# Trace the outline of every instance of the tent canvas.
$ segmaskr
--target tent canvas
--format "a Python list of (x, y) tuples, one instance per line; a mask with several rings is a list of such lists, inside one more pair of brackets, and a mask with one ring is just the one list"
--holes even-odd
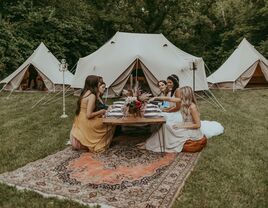
[[(22, 83), (27, 78), (29, 71), (29, 67), (34, 67), (37, 72), (40, 79), (42, 79), (46, 89), (49, 91), (54, 91), (61, 90), (63, 82), (62, 72), (59, 71), (59, 66), (60, 62), (57, 59), (42, 42), (33, 53), (20, 67), (7, 77), (0, 82), (1, 84), (5, 84), (4, 87), (5, 90), (9, 90), (22, 89)], [(65, 85), (71, 85), (72, 77), (73, 79), (73, 74), (68, 71), (66, 71), (64, 75), (65, 77)]]
[(261, 86), (268, 86), (268, 60), (261, 54), (244, 38), (235, 51), (231, 55), (223, 64), (222, 66), (207, 78), (208, 81), (212, 87), (212, 88), (243, 89), (246, 87)]
[(158, 80), (166, 79), (169, 75), (174, 74), (178, 75), (180, 79), (180, 86), (193, 86), (193, 72), (191, 68), (194, 62), (196, 66), (197, 70), (195, 70), (195, 90), (208, 90), (204, 65), (204, 62), (202, 58), (196, 57), (181, 50), (174, 45), (161, 34), (151, 34), (131, 33), (117, 32), (113, 37), (95, 52), (85, 57), (79, 59), (73, 81), (71, 86), (74, 88), (83, 88), (84, 82), (88, 75), (95, 75), (102, 76), (108, 88), (109, 96), (118, 96), (121, 92), (129, 79), (132, 72), (139, 66), (140, 66), (152, 93), (155, 95), (160, 94), (157, 85)]

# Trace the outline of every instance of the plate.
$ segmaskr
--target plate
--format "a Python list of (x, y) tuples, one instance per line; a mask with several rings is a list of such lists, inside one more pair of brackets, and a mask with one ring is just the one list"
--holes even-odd
[(153, 112), (149, 113), (145, 113), (144, 116), (145, 117), (161, 117), (163, 116), (159, 113)]
[(122, 109), (120, 108), (114, 108), (109, 111), (110, 112), (122, 112)]
[(147, 108), (146, 107), (145, 112), (160, 112), (162, 111), (158, 108)]
[(125, 102), (123, 101), (116, 101), (112, 103), (114, 104), (113, 105), (119, 104), (124, 105)]
[(124, 106), (123, 104), (115, 104), (111, 106), (114, 108), (120, 108)]
[(151, 104), (150, 103), (146, 105), (146, 108), (159, 108), (157, 105)]
[(123, 117), (123, 113), (119, 112), (109, 112), (107, 116), (110, 117)]

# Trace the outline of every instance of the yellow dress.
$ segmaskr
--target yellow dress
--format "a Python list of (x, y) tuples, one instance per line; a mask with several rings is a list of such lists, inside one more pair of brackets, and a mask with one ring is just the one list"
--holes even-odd
[(75, 138), (80, 141), (81, 144), (87, 147), (88, 147), (89, 151), (94, 152), (101, 152), (106, 150), (109, 146), (113, 137), (115, 129), (115, 127), (109, 125), (103, 124), (102, 118), (97, 116), (93, 118), (89, 119), (87, 118), (86, 113), (87, 108), (86, 103), (81, 103), (80, 111), (79, 115), (76, 116), (74, 120), (73, 126), (71, 131), (71, 135)]

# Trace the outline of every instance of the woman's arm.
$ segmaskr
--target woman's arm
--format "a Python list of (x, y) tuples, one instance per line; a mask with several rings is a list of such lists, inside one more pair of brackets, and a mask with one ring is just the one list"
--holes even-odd
[[(158, 101), (166, 101), (170, 102), (179, 103), (181, 102), (181, 99), (180, 98), (172, 97), (155, 97), (153, 98), (152, 98), (148, 101), (150, 102), (155, 100)], [(167, 107), (169, 108), (165, 108), (161, 111), (166, 112), (173, 112), (172, 109), (176, 108), (174, 107)]]
[(96, 96), (93, 94), (89, 95), (88, 98), (87, 108), (86, 115), (89, 120), (90, 119), (95, 117), (98, 116), (105, 114), (106, 110), (103, 109), (98, 111), (94, 112), (96, 100)]
[(164, 101), (175, 102), (176, 103), (181, 102), (181, 99), (177, 97), (154, 97), (150, 99), (149, 102), (152, 101), (156, 101), (154, 100), (159, 101)]
[[(181, 100), (180, 96), (181, 97), (179, 88), (177, 88), (175, 92), (174, 91), (175, 97), (170, 99), (175, 99), (180, 101), (175, 102), (176, 104), (176, 106), (170, 108), (165, 112), (176, 112), (180, 110), (181, 104)], [(175, 101), (170, 101), (173, 102)]]

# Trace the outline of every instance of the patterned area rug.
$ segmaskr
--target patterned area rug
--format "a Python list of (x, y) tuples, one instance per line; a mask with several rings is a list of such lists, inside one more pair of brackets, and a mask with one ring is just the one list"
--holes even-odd
[(132, 207), (139, 208), (170, 207), (178, 192), (182, 187), (184, 182), (196, 163), (199, 153), (172, 153), (161, 155), (161, 153), (155, 153), (144, 150), (139, 150), (134, 146), (140, 141), (136, 138), (132, 137), (125, 138), (121, 137), (108, 151), (102, 154), (94, 154), (83, 151), (74, 151), (69, 147), (64, 150), (40, 160), (30, 163), (23, 167), (11, 172), (4, 173), (0, 175), (0, 181), (7, 184), (35, 191), (46, 196), (57, 196), (74, 200), (84, 204), (93, 205), (99, 204), (103, 207)]

